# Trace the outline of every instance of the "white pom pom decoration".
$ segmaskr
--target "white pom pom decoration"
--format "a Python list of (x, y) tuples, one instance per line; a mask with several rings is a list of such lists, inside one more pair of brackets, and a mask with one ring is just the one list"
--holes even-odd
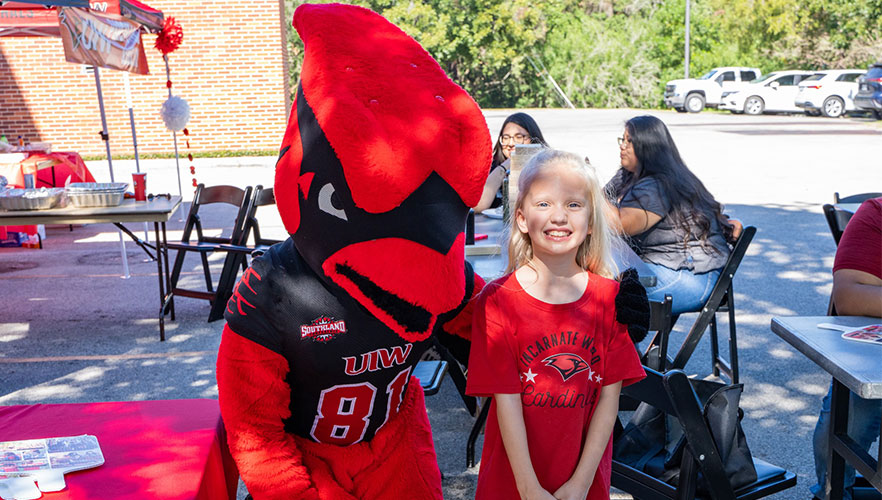
[(178, 96), (171, 96), (162, 105), (160, 114), (166, 127), (170, 130), (176, 132), (185, 128), (190, 118), (190, 107), (186, 100)]

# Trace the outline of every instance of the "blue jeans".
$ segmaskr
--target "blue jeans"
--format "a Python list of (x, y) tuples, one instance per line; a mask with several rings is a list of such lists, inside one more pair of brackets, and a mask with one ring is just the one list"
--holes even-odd
[(672, 295), (672, 314), (676, 315), (681, 313), (698, 311), (707, 300), (720, 274), (720, 270), (716, 270), (705, 273), (695, 274), (691, 271), (684, 269), (676, 271), (662, 265), (646, 262), (646, 264), (657, 278), (656, 286), (647, 288), (647, 293), (650, 300), (657, 301), (663, 301), (666, 294)]
[[(882, 400), (874, 399), (862, 399), (849, 391), (849, 416), (847, 426), (847, 433), (862, 449), (868, 450), (873, 442), (879, 437), (880, 425), (882, 418)], [(818, 483), (811, 487), (811, 491), (819, 498), (823, 497), (823, 492), (826, 480), (827, 454), (829, 447), (828, 433), (831, 425), (830, 417), (832, 394), (832, 382), (830, 389), (823, 399), (819, 417), (813, 435), (813, 449), (815, 466)], [(844, 500), (852, 500), (852, 489), (855, 479), (855, 470), (846, 463), (844, 478)]]

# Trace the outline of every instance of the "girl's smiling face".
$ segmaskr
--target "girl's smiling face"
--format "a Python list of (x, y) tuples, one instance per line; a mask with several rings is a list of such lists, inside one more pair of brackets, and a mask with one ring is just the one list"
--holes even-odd
[(590, 234), (591, 206), (588, 197), (588, 188), (585, 178), (563, 164), (558, 163), (550, 165), (532, 181), (528, 192), (524, 197), (522, 207), (516, 211), (516, 224), (520, 231), (529, 235), (534, 259), (565, 257), (574, 261), (579, 247)]

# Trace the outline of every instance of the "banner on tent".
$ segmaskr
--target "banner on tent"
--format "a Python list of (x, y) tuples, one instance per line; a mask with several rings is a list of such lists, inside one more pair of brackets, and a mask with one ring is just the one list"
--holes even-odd
[(148, 74), (147, 61), (142, 42), (139, 24), (122, 16), (107, 14), (76, 8), (59, 8), (58, 17), (65, 54), (67, 62), (80, 63), (143, 74)]

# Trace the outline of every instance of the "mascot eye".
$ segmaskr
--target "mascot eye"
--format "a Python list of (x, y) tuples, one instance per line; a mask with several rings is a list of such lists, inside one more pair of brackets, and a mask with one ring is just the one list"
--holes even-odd
[(346, 221), (348, 221), (346, 214), (344, 210), (335, 206), (336, 205), (340, 205), (338, 197), (336, 195), (335, 190), (332, 184), (328, 183), (321, 188), (318, 198), (318, 206), (322, 211)]

